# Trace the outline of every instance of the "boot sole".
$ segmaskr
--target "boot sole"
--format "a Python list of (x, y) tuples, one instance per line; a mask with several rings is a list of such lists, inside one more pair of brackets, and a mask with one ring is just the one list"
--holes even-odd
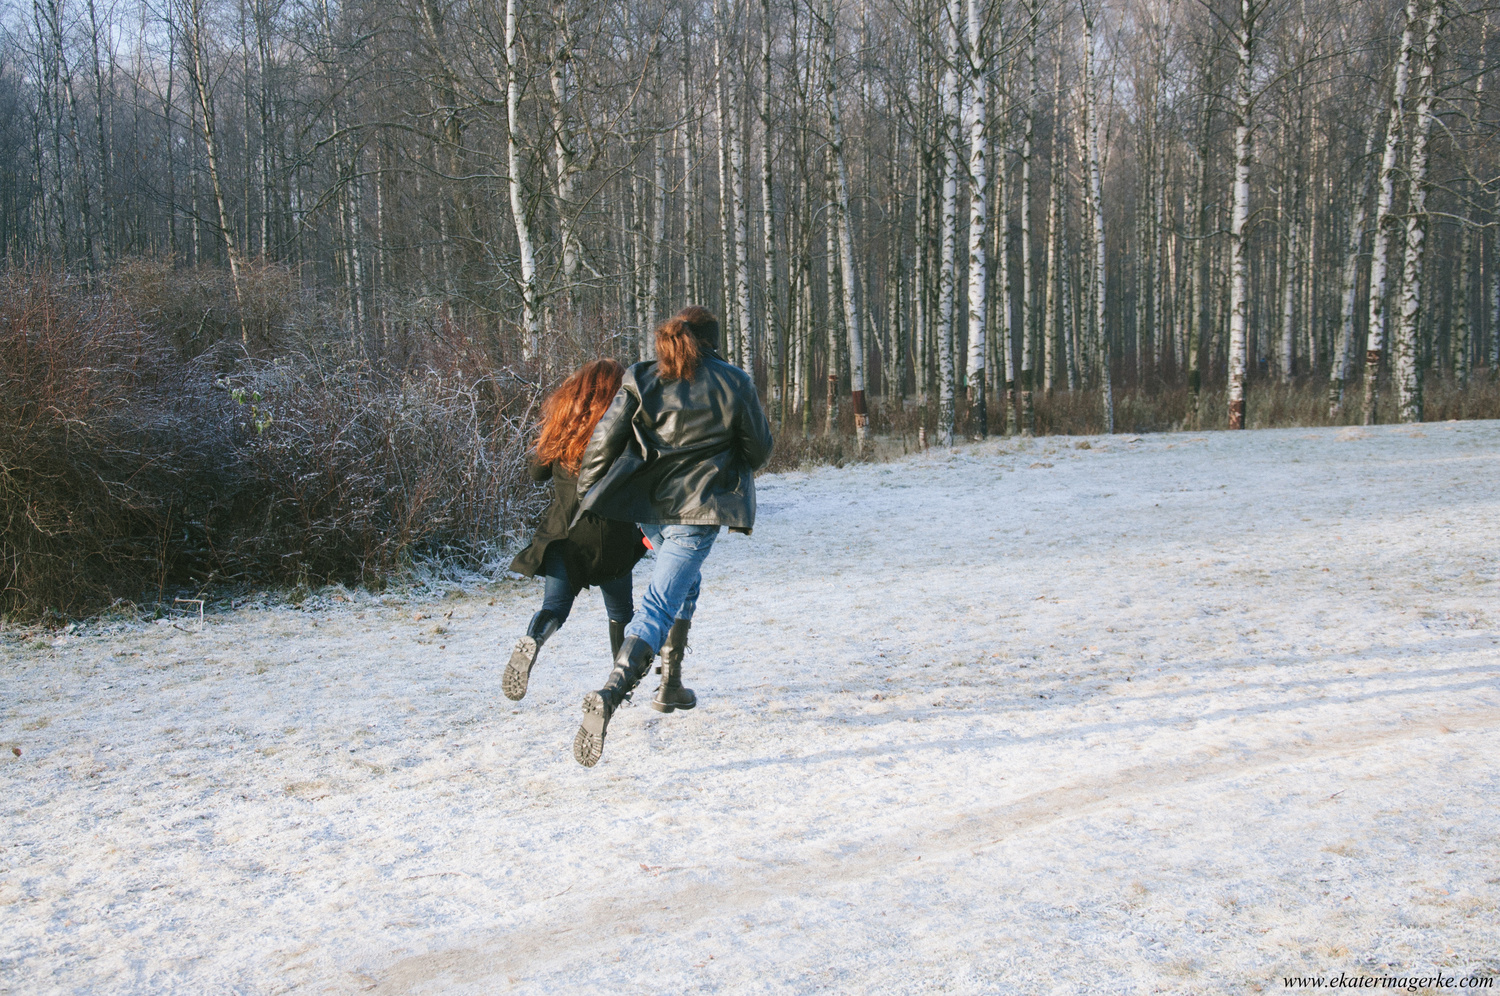
[(502, 679), (502, 691), (509, 700), (518, 701), (524, 698), (528, 686), (529, 674), (535, 663), (539, 648), (534, 638), (524, 635), (517, 642), (508, 663)]
[(595, 691), (586, 694), (583, 701), (584, 718), (576, 735), (573, 747), (574, 758), (584, 767), (593, 767), (601, 757), (608, 724), (611, 717), (599, 692)]

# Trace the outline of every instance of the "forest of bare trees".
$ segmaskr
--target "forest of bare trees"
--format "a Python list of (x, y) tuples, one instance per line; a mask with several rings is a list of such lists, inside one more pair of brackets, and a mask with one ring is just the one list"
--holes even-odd
[(934, 412), (939, 438), (1033, 429), (1037, 396), (1077, 391), (1111, 428), (1118, 398), (1185, 386), (1194, 423), (1212, 385), (1232, 427), (1261, 385), (1316, 385), (1330, 410), (1421, 420), (1424, 383), (1456, 385), (1500, 365), (1500, 177), (1489, 57), (1490, 10), (1467, 0), (648, 0), (473, 3), (423, 0), (34, 0), (9, 7), (0, 57), (0, 237), (7, 266), (50, 266), (87, 285), (139, 256), (226, 271), (237, 298), (253, 269), (283, 266), (300, 292), (334, 308), (349, 335), (381, 336), (410, 323), (463, 321), (495, 362), (525, 369), (566, 339), (645, 357), (654, 321), (692, 300), (723, 315), (728, 358), (754, 371), (774, 418), (813, 433), (849, 417), (863, 440), (872, 406), (916, 402)]

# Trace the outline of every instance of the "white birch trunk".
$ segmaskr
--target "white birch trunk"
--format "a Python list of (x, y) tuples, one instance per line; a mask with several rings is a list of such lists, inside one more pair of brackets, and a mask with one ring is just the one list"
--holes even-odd
[(1429, 151), (1429, 138), (1433, 123), (1434, 77), (1438, 52), (1442, 5), (1441, 0), (1428, 0), (1428, 9), (1425, 18), (1425, 37), (1417, 83), (1417, 103), (1408, 166), (1408, 197), (1400, 316), (1396, 336), (1393, 373), (1397, 382), (1399, 417), (1402, 422), (1420, 422), (1423, 416), (1422, 373), (1419, 327), (1426, 246)]
[(1039, 26), (1039, 0), (1027, 0), (1027, 94), (1023, 112), (1023, 129), (1021, 155), (1020, 214), (1021, 294), (1020, 308), (1021, 318), (1021, 430), (1023, 435), (1032, 436), (1035, 430), (1034, 393), (1036, 385), (1037, 354), (1033, 282), (1034, 266), (1031, 232), (1032, 199), (1031, 168), (1036, 108), (1039, 87), (1037, 41)]
[(1398, 222), (1392, 211), (1399, 150), (1417, 15), (1417, 0), (1407, 0), (1400, 52), (1395, 70), (1380, 172), (1369, 290), (1369, 314), (1364, 379), (1363, 420), (1366, 425), (1376, 424), (1377, 416), (1379, 374), (1385, 346), (1390, 241)]
[(573, 294), (579, 262), (578, 244), (574, 229), (576, 223), (575, 192), (577, 171), (575, 142), (570, 123), (573, 83), (572, 54), (572, 33), (565, 0), (554, 0), (554, 18), (557, 23), (558, 45), (550, 70), (550, 82), (553, 95), (553, 114), (556, 210), (559, 222), (558, 236), (562, 255), (562, 293), (575, 325), (579, 320)]
[(1473, 251), (1472, 228), (1464, 222), (1460, 238), (1460, 259), (1454, 294), (1454, 316), (1452, 329), (1451, 356), (1454, 379), (1460, 388), (1467, 388), (1469, 374), (1472, 324), (1470, 307), (1471, 291), (1471, 267)]
[(998, 271), (1000, 288), (997, 359), (1000, 369), (996, 382), (1000, 387), (998, 402), (1001, 410), (1000, 432), (1010, 432), (1013, 414), (1015, 383), (1013, 348), (1014, 320), (1012, 312), (1012, 287), (1009, 263), (1008, 186), (1007, 163), (1005, 154), (1007, 109), (1003, 86), (997, 94), (998, 112), (996, 116), (1000, 131), (995, 169), (995, 266)]
[[(1061, 147), (1057, 153), (1058, 173), (1058, 217), (1059, 239), (1058, 277), (1059, 337), (1068, 391), (1078, 390), (1080, 377), (1077, 344), (1077, 325), (1074, 319), (1075, 307), (1075, 293), (1071, 273), (1070, 239), (1068, 230), (1069, 198), (1065, 151)], [(1060, 146), (1064, 140), (1060, 136), (1057, 140)]]
[(766, 338), (771, 418), (779, 424), (783, 418), (783, 396), (782, 381), (785, 357), (784, 338), (778, 316), (778, 290), (773, 177), (773, 152), (771, 114), (771, 97), (772, 77), (771, 44), (772, 25), (770, 0), (762, 0), (763, 27), (761, 57), (762, 67), (762, 85), (760, 107), (762, 139), (761, 176), (763, 255), (765, 273), (763, 334)]
[(1170, 324), (1168, 313), (1169, 288), (1175, 287), (1175, 265), (1169, 262), (1164, 263), (1166, 223), (1166, 204), (1167, 168), (1165, 161), (1158, 163), (1153, 173), (1155, 185), (1152, 220), (1152, 277), (1149, 289), (1148, 314), (1150, 318), (1148, 330), (1155, 348), (1155, 365), (1157, 371), (1162, 368), (1170, 342)]
[(971, 193), (969, 268), (969, 333), (967, 375), (969, 390), (971, 433), (981, 440), (988, 435), (988, 417), (985, 390), (985, 377), (988, 279), (985, 241), (987, 216), (989, 140), (986, 83), (987, 60), (981, 48), (980, 15), (981, 0), (968, 0), (967, 25), (969, 142), (970, 150), (969, 166)]
[(834, 185), (832, 210), (839, 248), (840, 267), (842, 271), (844, 316), (848, 342), (851, 397), (858, 449), (864, 450), (868, 435), (868, 416), (866, 406), (865, 357), (858, 299), (858, 279), (854, 261), (853, 241), (849, 215), (849, 199), (841, 117), (838, 104), (836, 63), (835, 12), (833, 0), (824, 0), (825, 101), (829, 127), (830, 153)]
[(926, 185), (920, 163), (917, 169), (917, 193), (912, 222), (913, 266), (911, 274), (911, 304), (912, 312), (911, 339), (913, 390), (919, 404), (926, 405), (924, 358), (926, 339), (926, 288), (925, 277), (926, 255), (924, 214), (926, 209), (925, 189)]
[[(245, 322), (240, 257), (231, 228), (223, 190), (218, 152), (216, 123), (213, 102), (208, 86), (203, 34), (206, 26), (206, 13), (203, 0), (188, 0), (188, 7), (192, 66), (191, 75), (203, 127), (202, 136), (217, 213), (218, 226), (230, 269), (232, 285), (236, 300), (242, 344), (248, 347), (248, 331)], [(87, 237), (88, 219), (85, 212), (82, 226)], [(86, 242), (90, 266), (92, 266), (92, 247)]]
[(653, 327), (655, 323), (666, 317), (666, 304), (663, 283), (665, 244), (666, 203), (667, 189), (665, 143), (665, 135), (659, 128), (653, 138), (653, 211), (650, 243), (648, 247), (649, 267), (647, 296), (649, 311), (642, 329), (641, 356), (645, 360), (655, 359)]
[[(1479, 310), (1482, 318), (1488, 318), (1489, 352), (1485, 354), (1481, 334), (1476, 330), (1478, 361), (1483, 363), (1487, 360), (1489, 375), (1493, 380), (1500, 372), (1500, 266), (1496, 266), (1496, 254), (1492, 252), (1490, 270), (1491, 285), (1487, 288), (1484, 278), (1485, 247), (1489, 241), (1482, 230), (1478, 237), (1478, 251), (1480, 255), (1479, 294)], [(1481, 57), (1476, 80), (1476, 106), (1483, 106), (1483, 95), (1488, 69), (1487, 59)], [(1491, 11), (1486, 10), (1478, 46), (1481, 53), (1486, 52), (1491, 29)], [(1500, 214), (1500, 197), (1496, 197), (1497, 214)], [(1489, 293), (1488, 311), (1486, 307), (1486, 289)]]
[(1283, 382), (1290, 382), (1295, 374), (1295, 349), (1296, 319), (1295, 308), (1297, 281), (1297, 266), (1301, 248), (1301, 230), (1295, 187), (1289, 194), (1288, 234), (1283, 271), (1280, 359), (1280, 374)]
[(1084, 46), (1084, 92), (1088, 165), (1088, 179), (1091, 194), (1094, 236), (1094, 314), (1098, 344), (1103, 406), (1107, 434), (1114, 432), (1113, 395), (1110, 346), (1106, 320), (1107, 266), (1099, 139), (1099, 115), (1093, 68), (1093, 16), (1084, 0), (1083, 7), (1085, 29)]
[(365, 286), (364, 271), (365, 265), (361, 249), (364, 240), (363, 221), (363, 179), (359, 161), (361, 154), (357, 151), (351, 153), (346, 190), (349, 225), (349, 243), (348, 260), (350, 283), (351, 309), (355, 326), (360, 327), (365, 320), (364, 308)]
[[(957, 154), (959, 141), (958, 88), (958, 49), (957, 18), (950, 15), (946, 23), (948, 60), (942, 79), (940, 93), (942, 132), (946, 139), (943, 160), (939, 321), (938, 329), (939, 393), (938, 433), (942, 447), (951, 448), (954, 440), (955, 373), (953, 356), (956, 286)], [(950, 8), (956, 0), (949, 0)]]
[(1247, 363), (1247, 259), (1250, 186), (1249, 179), (1253, 153), (1251, 129), (1253, 55), (1255, 18), (1258, 12), (1253, 0), (1240, 0), (1240, 18), (1235, 26), (1238, 63), (1234, 96), (1235, 138), (1235, 171), (1233, 184), (1230, 241), (1230, 279), (1229, 384), (1228, 397), (1230, 429), (1245, 429), (1245, 398)]
[(507, 165), (509, 176), (509, 192), (513, 222), (517, 234), (520, 262), (523, 305), (523, 355), (528, 361), (538, 355), (540, 348), (540, 334), (537, 305), (535, 250), (526, 209), (526, 198), (522, 183), (520, 113), (520, 85), (518, 77), (517, 24), (516, 0), (506, 0), (505, 33), (507, 76), (506, 100), (507, 112)]
[[(1489, 319), (1489, 350), (1488, 363), (1489, 375), (1492, 379), (1500, 374), (1500, 265), (1496, 264), (1500, 256), (1500, 235), (1492, 244), (1490, 284)], [(1500, 204), (1497, 204), (1497, 213), (1500, 213)]]
[(680, 82), (680, 99), (682, 119), (680, 130), (683, 178), (683, 216), (684, 288), (688, 303), (699, 304), (702, 293), (698, 272), (697, 228), (695, 220), (699, 207), (695, 190), (695, 166), (693, 150), (693, 117), (690, 113), (689, 77), (691, 73), (690, 50), (690, 30), (685, 11), (682, 25), (683, 39), (682, 75)]
[[(1206, 268), (1204, 241), (1207, 236), (1208, 161), (1210, 150), (1212, 103), (1204, 85), (1199, 112), (1199, 132), (1194, 164), (1196, 173), (1192, 202), (1191, 219), (1193, 238), (1188, 250), (1190, 273), (1189, 277), (1190, 309), (1186, 353), (1186, 363), (1188, 370), (1189, 399), (1188, 424), (1193, 428), (1200, 426), (1201, 356), (1208, 311)], [(1208, 74), (1206, 69), (1203, 75), (1206, 81)]]
[(1340, 329), (1334, 352), (1329, 397), (1329, 417), (1337, 417), (1342, 410), (1344, 389), (1349, 373), (1355, 326), (1355, 315), (1358, 302), (1358, 282), (1360, 255), (1368, 209), (1368, 202), (1374, 177), (1371, 161), (1374, 146), (1375, 130), (1371, 129), (1367, 136), (1364, 158), (1366, 166), (1347, 240), (1342, 276), (1341, 315)]
[[(1045, 245), (1045, 286), (1043, 292), (1044, 303), (1041, 318), (1043, 350), (1054, 350), (1058, 339), (1058, 312), (1061, 283), (1058, 254), (1059, 232), (1059, 202), (1061, 194), (1062, 147), (1061, 128), (1054, 132), (1050, 167)], [(1050, 361), (1046, 366), (1048, 375), (1045, 388), (1051, 391), (1054, 370), (1058, 364)], [(1054, 120), (1058, 120), (1057, 101), (1054, 96)]]
[(727, 75), (723, 48), (724, 44), (725, 21), (722, 4), (716, 0), (714, 51), (719, 201), (720, 255), (721, 262), (720, 293), (724, 355), (732, 359), (738, 355), (738, 333), (734, 300), (734, 259), (733, 214), (728, 145), (729, 141)]
[(832, 151), (830, 147), (825, 150), (825, 195), (827, 199), (827, 219), (824, 227), (827, 352), (825, 415), (825, 434), (831, 436), (836, 432), (838, 419), (837, 408), (839, 377), (839, 334), (843, 310), (837, 227), (833, 216), (836, 199)]
[(737, 78), (727, 89), (728, 102), (729, 152), (733, 223), (733, 243), (735, 266), (734, 297), (737, 332), (736, 364), (753, 374), (755, 357), (757, 353), (751, 312), (750, 273), (748, 254), (748, 213), (745, 195), (744, 175), (745, 171), (743, 138), (741, 133), (740, 94), (739, 82)]

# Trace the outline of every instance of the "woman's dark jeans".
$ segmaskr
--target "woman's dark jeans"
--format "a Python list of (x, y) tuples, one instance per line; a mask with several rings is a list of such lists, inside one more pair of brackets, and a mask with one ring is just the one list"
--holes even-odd
[[(542, 609), (550, 611), (557, 617), (559, 626), (564, 623), (582, 586), (574, 584), (568, 576), (560, 543), (551, 543), (545, 552), (543, 564), (545, 591)], [(633, 618), (632, 577), (629, 571), (618, 577), (598, 584), (604, 603), (608, 619), (624, 623)]]

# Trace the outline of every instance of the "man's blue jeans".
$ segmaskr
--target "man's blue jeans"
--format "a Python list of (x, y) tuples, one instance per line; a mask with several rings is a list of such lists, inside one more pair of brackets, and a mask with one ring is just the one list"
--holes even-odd
[(640, 608), (626, 629), (626, 635), (643, 639), (655, 652), (660, 649), (674, 620), (690, 620), (693, 616), (699, 592), (701, 566), (711, 550), (720, 528), (715, 525), (656, 524), (641, 523), (640, 527), (655, 548), (655, 566)]

